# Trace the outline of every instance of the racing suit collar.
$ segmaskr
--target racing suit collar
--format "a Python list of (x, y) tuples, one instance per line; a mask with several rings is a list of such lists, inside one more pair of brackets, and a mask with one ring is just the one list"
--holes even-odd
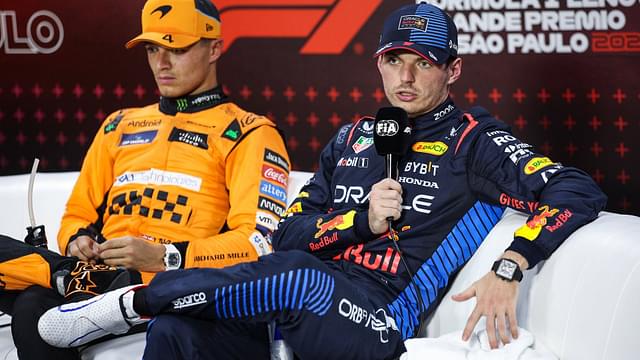
[(228, 98), (220, 85), (210, 90), (198, 94), (175, 98), (164, 97), (160, 96), (159, 108), (161, 112), (170, 115), (175, 115), (179, 112), (186, 113), (194, 113), (205, 109), (212, 108), (223, 103), (228, 102)]
[(425, 114), (419, 116), (415, 118), (410, 119), (413, 128), (419, 129), (431, 126), (435, 122), (442, 122), (446, 119), (451, 115), (457, 113), (457, 107), (449, 96), (444, 102), (431, 111)]

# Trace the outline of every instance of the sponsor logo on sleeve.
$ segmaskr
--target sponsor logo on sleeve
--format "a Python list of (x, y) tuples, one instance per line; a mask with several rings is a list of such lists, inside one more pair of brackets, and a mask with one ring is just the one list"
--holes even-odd
[(352, 145), (352, 147), (355, 152), (355, 153), (359, 153), (367, 149), (373, 145), (373, 138), (369, 137), (360, 136), (356, 142)]
[(242, 132), (240, 126), (240, 125), (237, 120), (235, 118), (223, 132), (222, 137), (228, 139), (232, 141), (236, 141), (242, 136)]
[(302, 212), (302, 205), (300, 201), (293, 203), (287, 210), (285, 214), (286, 217), (288, 217), (295, 213), (298, 213)]
[(287, 194), (285, 188), (275, 185), (267, 181), (262, 180), (260, 184), (260, 194), (266, 195), (284, 203), (286, 203), (286, 196)]
[(317, 239), (328, 231), (335, 230), (345, 230), (351, 228), (353, 225), (356, 212), (355, 210), (352, 210), (342, 215), (338, 215), (329, 220), (324, 223), (324, 219), (320, 218), (317, 221), (316, 226), (318, 230), (314, 236)]
[(440, 141), (434, 142), (417, 142), (412, 145), (412, 150), (415, 152), (424, 153), (432, 155), (439, 156), (443, 155), (448, 150), (448, 146), (444, 143)]
[(197, 305), (206, 304), (207, 300), (205, 292), (199, 292), (195, 293), (182, 297), (178, 298), (172, 301), (173, 307), (175, 309), (180, 309)]
[(208, 149), (208, 135), (206, 134), (190, 131), (174, 127), (171, 132), (169, 137), (169, 141), (174, 142), (179, 142), (183, 143), (203, 149)]
[(496, 135), (503, 134), (510, 134), (506, 131), (500, 130), (495, 130), (497, 131), (492, 131), (486, 132), (486, 135), (490, 137), (492, 137)]
[(256, 224), (260, 225), (266, 228), (270, 231), (274, 231), (277, 225), (278, 221), (275, 217), (268, 213), (260, 211), (256, 211)]
[(528, 175), (532, 174), (543, 168), (555, 164), (547, 157), (536, 157), (527, 162), (527, 163), (524, 168), (524, 172), (527, 176)]
[(309, 197), (309, 193), (305, 191), (304, 192), (300, 192), (297, 196), (296, 198), (307, 198)]
[(264, 157), (264, 161), (265, 161), (278, 166), (285, 170), (287, 172), (289, 172), (289, 165), (287, 161), (282, 156), (275, 152), (267, 148), (265, 148)]
[(514, 209), (527, 211), (531, 213), (535, 211), (538, 206), (538, 202), (532, 201), (526, 201), (512, 197), (505, 193), (501, 193), (499, 197), (499, 203), (502, 205), (508, 206)]
[(549, 205), (545, 205), (537, 209), (541, 212), (535, 215), (524, 225), (515, 231), (515, 236), (519, 236), (531, 241), (535, 240), (539, 235), (543, 227), (547, 225), (547, 219), (555, 215), (560, 210), (556, 209), (549, 209)]
[(272, 252), (272, 246), (268, 240), (268, 238), (264, 236), (259, 232), (253, 232), (250, 236), (249, 240), (252, 245), (255, 249), (259, 257), (260, 256), (266, 255)]
[(268, 165), (263, 165), (262, 170), (262, 177), (268, 180), (273, 181), (285, 187), (287, 186), (288, 181), (288, 177), (286, 173), (272, 167)]
[(552, 224), (545, 226), (545, 229), (550, 232), (553, 232), (562, 227), (573, 215), (573, 214), (569, 209), (565, 209), (563, 212), (557, 215), (555, 221), (556, 219), (555, 224)]
[(108, 123), (104, 128), (104, 134), (110, 133), (116, 129), (118, 125), (121, 121), (124, 115), (123, 112), (121, 112), (117, 114), (115, 118)]
[(339, 144), (343, 144), (349, 131), (351, 127), (351, 125), (346, 125), (348, 126), (343, 126), (340, 130), (336, 138), (336, 143)]
[(502, 146), (502, 145), (517, 141), (519, 140), (515, 137), (511, 135), (504, 135), (502, 136), (492, 137), (492, 141), (498, 146)]
[(261, 209), (266, 210), (278, 216), (278, 217), (282, 217), (283, 216), (285, 212), (285, 208), (279, 204), (274, 201), (269, 199), (262, 196), (259, 196), (259, 200), (258, 207)]
[(140, 132), (136, 133), (122, 134), (121, 140), (119, 146), (125, 146), (146, 144), (151, 143), (155, 138), (157, 134), (158, 130), (153, 130), (149, 131)]

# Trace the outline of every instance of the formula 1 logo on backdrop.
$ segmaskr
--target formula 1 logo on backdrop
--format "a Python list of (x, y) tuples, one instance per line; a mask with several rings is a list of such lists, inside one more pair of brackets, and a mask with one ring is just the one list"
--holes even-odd
[(356, 0), (217, 0), (216, 5), (219, 9), (224, 26), (224, 48), (225, 52), (239, 38), (306, 38), (306, 42), (300, 50), (300, 54), (340, 54), (379, 6), (383, 0), (372, 0), (368, 1)]

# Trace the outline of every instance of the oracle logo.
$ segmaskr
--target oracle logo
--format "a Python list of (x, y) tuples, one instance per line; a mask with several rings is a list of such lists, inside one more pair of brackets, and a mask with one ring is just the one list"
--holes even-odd
[(307, 38), (306, 42), (300, 50), (300, 54), (340, 54), (379, 6), (383, 0), (371, 0), (367, 1), (357, 0), (215, 0), (216, 5), (220, 12), (224, 27), (224, 52), (237, 40), (243, 38)]
[(267, 166), (263, 166), (262, 170), (263, 174), (263, 178), (267, 179), (268, 180), (272, 180), (280, 184), (285, 187), (287, 187), (288, 178), (286, 174), (271, 167)]

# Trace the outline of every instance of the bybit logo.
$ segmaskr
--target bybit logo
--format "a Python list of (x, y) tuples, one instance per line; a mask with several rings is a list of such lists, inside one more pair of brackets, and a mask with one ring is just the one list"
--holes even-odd
[[(381, 0), (275, 0), (217, 0), (216, 3), (223, 19), (225, 36), (224, 50), (228, 49), (236, 40), (247, 37), (276, 38), (306, 38), (307, 40), (300, 50), (300, 54), (340, 54), (383, 1)], [(261, 29), (257, 33), (256, 28)]]

